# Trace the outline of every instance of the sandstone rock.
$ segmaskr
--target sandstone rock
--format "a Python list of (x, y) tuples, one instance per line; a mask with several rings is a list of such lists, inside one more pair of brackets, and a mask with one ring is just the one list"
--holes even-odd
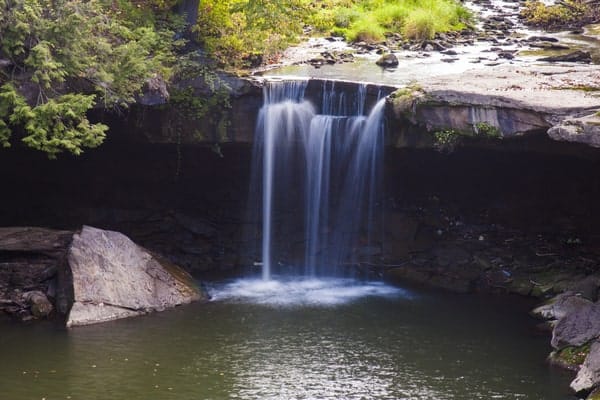
[(591, 391), (600, 384), (600, 342), (595, 341), (592, 345), (589, 353), (579, 371), (575, 379), (570, 384), (571, 388), (577, 393), (587, 393)]
[(592, 302), (579, 296), (576, 296), (574, 292), (569, 291), (556, 296), (545, 304), (536, 308), (532, 312), (532, 314), (544, 319), (553, 320), (558, 320), (570, 313), (574, 312), (579, 309), (584, 307), (588, 307), (593, 304)]
[[(567, 118), (559, 124), (549, 129), (548, 134), (552, 139), (560, 141), (584, 143), (593, 147), (600, 147), (600, 116), (593, 114), (583, 117)], [(597, 105), (600, 107), (600, 100)]]
[[(599, 117), (593, 113), (600, 108), (600, 102), (597, 97), (589, 95), (584, 89), (600, 86), (600, 75), (596, 69), (585, 65), (571, 66), (566, 74), (563, 66), (555, 65), (528, 67), (508, 65), (488, 70), (466, 71), (462, 73), (434, 77), (418, 82), (420, 96), (406, 96), (407, 89), (400, 89), (390, 97), (388, 102), (393, 115), (391, 119), (397, 121), (397, 132), (393, 132), (391, 142), (400, 147), (407, 146), (420, 147), (435, 146), (434, 142), (410, 140), (406, 138), (425, 138), (424, 131), (431, 133), (449, 129), (469, 136), (479, 136), (477, 127), (483, 125), (493, 127), (495, 133), (491, 139), (508, 138), (529, 134), (547, 133), (552, 139), (583, 143), (600, 148)], [(580, 88), (572, 82), (585, 82), (586, 87)]]
[(134, 243), (124, 235), (120, 233), (84, 226), (81, 233), (74, 235), (68, 258), (73, 280), (74, 302), (67, 320), (67, 327), (107, 321), (165, 309), (205, 298), (188, 274), (176, 266), (159, 259)]
[(551, 345), (555, 348), (559, 349), (568, 346), (580, 346), (600, 336), (600, 304), (596, 303), (592, 303), (588, 301), (587, 303), (582, 303), (571, 311), (567, 312), (566, 315), (559, 319), (553, 331)]

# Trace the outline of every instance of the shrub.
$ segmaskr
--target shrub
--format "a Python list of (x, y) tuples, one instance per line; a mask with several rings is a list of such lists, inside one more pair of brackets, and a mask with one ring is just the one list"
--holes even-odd
[(535, 26), (541, 26), (547, 28), (554, 28), (568, 25), (575, 22), (580, 19), (584, 19), (586, 14), (590, 11), (589, 6), (579, 0), (569, 0), (553, 5), (547, 5), (537, 0), (531, 0), (526, 2), (524, 7), (521, 12), (521, 16), (525, 19), (528, 24)]
[(425, 10), (418, 10), (413, 12), (408, 16), (403, 29), (403, 33), (406, 38), (419, 40), (432, 39), (436, 32), (436, 22), (433, 15), (429, 12)]

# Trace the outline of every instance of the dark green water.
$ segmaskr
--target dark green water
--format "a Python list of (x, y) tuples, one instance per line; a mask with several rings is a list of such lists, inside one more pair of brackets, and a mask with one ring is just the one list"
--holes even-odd
[(526, 308), (513, 304), (505, 298), (487, 298), (387, 290), (364, 291), (357, 295), (348, 286), (336, 291), (320, 291), (317, 297), (305, 296), (299, 301), (279, 301), (298, 294), (284, 287), (284, 293), (238, 298), (229, 291), (216, 290), (216, 300), (208, 304), (187, 306), (155, 315), (69, 330), (50, 323), (20, 324), (0, 319), (0, 344), (2, 351), (0, 370), (0, 400), (106, 399), (122, 400), (174, 399), (178, 400), (221, 399), (525, 399), (561, 400), (571, 399), (567, 391), (570, 376), (547, 366), (544, 361), (548, 351), (548, 338), (532, 335), (534, 322), (526, 314)]

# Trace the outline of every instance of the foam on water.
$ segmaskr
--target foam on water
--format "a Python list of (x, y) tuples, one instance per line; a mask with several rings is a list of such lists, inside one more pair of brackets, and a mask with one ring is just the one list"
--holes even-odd
[(412, 294), (403, 289), (387, 285), (381, 282), (366, 282), (345, 278), (331, 278), (309, 279), (301, 277), (287, 277), (279, 279), (268, 280), (256, 279), (241, 279), (215, 286), (211, 290), (213, 301), (226, 301), (247, 303), (281, 307), (312, 306), (333, 306), (345, 304), (367, 297), (412, 298)]

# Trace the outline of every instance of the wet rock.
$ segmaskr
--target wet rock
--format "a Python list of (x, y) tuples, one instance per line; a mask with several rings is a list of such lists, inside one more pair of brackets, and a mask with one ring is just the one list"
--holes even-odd
[(538, 43), (532, 43), (528, 46), (535, 48), (539, 48), (549, 50), (568, 50), (570, 47), (566, 45), (559, 44), (546, 42), (540, 42)]
[(510, 60), (515, 58), (513, 57), (515, 57), (513, 53), (509, 51), (503, 51), (498, 53), (498, 57), (501, 58)]
[(575, 379), (571, 382), (570, 386), (576, 393), (581, 394), (589, 393), (600, 385), (600, 342), (596, 341), (591, 346), (590, 351), (579, 371)]
[(147, 106), (152, 106), (165, 104), (168, 102), (170, 95), (167, 88), (167, 83), (162, 76), (156, 74), (146, 80), (145, 84), (142, 90), (142, 94), (138, 97), (137, 101), (141, 104)]
[(442, 45), (440, 41), (434, 40), (427, 40), (429, 41), (424, 41), (422, 45), (421, 46), (422, 49), (426, 51), (441, 51), (446, 50), (446, 46)]
[(565, 369), (577, 372), (580, 368), (590, 351), (590, 346), (586, 344), (586, 345), (579, 347), (568, 347), (560, 350), (554, 351), (550, 354), (547, 360), (550, 364)]
[(573, 52), (563, 55), (554, 56), (539, 58), (538, 61), (553, 62), (575, 62), (590, 63), (592, 60), (590, 52), (578, 50), (578, 51)]
[(441, 51), (441, 55), (442, 54), (450, 56), (454, 56), (458, 55), (457, 51), (449, 49), (450, 50), (447, 50)]
[(600, 336), (600, 304), (581, 300), (577, 306), (568, 312), (563, 317), (559, 319), (553, 331), (551, 344), (554, 348), (559, 349), (569, 346), (580, 346)]
[(394, 54), (390, 53), (382, 56), (376, 61), (376, 64), (382, 67), (386, 68), (395, 67), (399, 65), (399, 60)]
[(324, 57), (320, 56), (319, 57), (315, 57), (309, 60), (308, 62), (314, 67), (318, 68), (323, 65), (327, 64), (327, 60)]
[(579, 280), (572, 279), (569, 283), (569, 289), (574, 293), (584, 298), (594, 302), (598, 300), (598, 293), (600, 286), (600, 277), (596, 275), (591, 275)]
[(138, 246), (121, 233), (84, 226), (80, 233), (74, 235), (68, 258), (73, 280), (74, 302), (67, 320), (68, 327), (102, 322), (157, 311), (202, 299), (206, 297), (194, 283), (189, 275), (178, 267), (161, 259)]
[(437, 264), (443, 267), (446, 267), (452, 265), (459, 265), (468, 263), (471, 259), (471, 255), (466, 251), (459, 247), (451, 246), (434, 249), (433, 253), (435, 257)]
[(27, 292), (23, 294), (23, 300), (29, 304), (32, 315), (37, 318), (41, 318), (46, 317), (50, 315), (54, 308), (54, 307), (48, 298), (43, 292), (39, 291), (33, 291), (31, 292)]
[(532, 314), (543, 319), (552, 320), (558, 320), (566, 316), (567, 314), (572, 313), (581, 308), (591, 306), (593, 303), (579, 296), (576, 296), (574, 292), (566, 292), (557, 296), (550, 300), (545, 304), (536, 308), (532, 312)]
[(431, 272), (425, 268), (415, 265), (406, 265), (406, 266), (394, 268), (386, 271), (384, 277), (386, 280), (398, 283), (409, 283), (413, 284), (424, 285), (428, 283), (431, 277)]
[(555, 43), (559, 41), (557, 38), (545, 36), (532, 36), (527, 39), (527, 40), (533, 42), (539, 41), (546, 42), (551, 42)]

